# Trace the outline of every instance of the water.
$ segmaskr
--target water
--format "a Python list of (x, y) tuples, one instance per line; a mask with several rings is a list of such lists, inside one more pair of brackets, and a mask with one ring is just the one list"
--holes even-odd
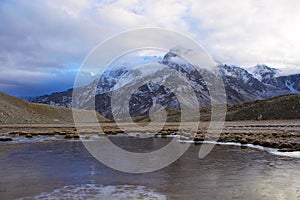
[[(299, 170), (300, 159), (275, 155), (252, 148), (242, 148), (238, 146), (217, 145), (211, 153), (204, 159), (198, 159), (198, 152), (201, 145), (191, 145), (190, 149), (178, 160), (166, 168), (155, 172), (144, 174), (128, 174), (111, 169), (100, 163), (89, 154), (79, 141), (51, 141), (47, 142), (14, 144), (0, 143), (0, 199), (16, 199), (20, 198), (27, 199), (205, 199), (276, 199), (300, 199), (300, 174)], [(168, 143), (170, 139), (160, 138), (134, 139), (123, 137), (112, 137), (113, 142), (128, 150), (133, 151), (143, 152), (159, 148)]]

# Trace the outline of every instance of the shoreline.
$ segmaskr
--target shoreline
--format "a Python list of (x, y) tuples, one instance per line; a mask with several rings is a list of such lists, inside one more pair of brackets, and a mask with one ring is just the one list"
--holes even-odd
[[(278, 148), (266, 147), (258, 145), (250, 144), (243, 144), (236, 142), (230, 142), (208, 141), (198, 141), (190, 140), (186, 138), (183, 138), (178, 135), (167, 135), (149, 134), (154, 138), (160, 137), (163, 138), (177, 138), (177, 142), (182, 143), (190, 143), (194, 145), (210, 144), (226, 146), (231, 146), (243, 148), (250, 148), (255, 149), (259, 151), (266, 152), (274, 155), (295, 158), (300, 159), (300, 151), (298, 150), (282, 151)], [(2, 143), (3, 144), (6, 145), (10, 145), (35, 144), (46, 144), (50, 142), (88, 142), (93, 140), (93, 138), (89, 139), (79, 138), (69, 138), (67, 139), (62, 137), (52, 136), (46, 137), (48, 136), (39, 136), (31, 138), (29, 139), (21, 136), (16, 139), (7, 143), (4, 143), (0, 142), (0, 147)], [(129, 132), (129, 135), (125, 135), (127, 136), (144, 138), (146, 137), (139, 137), (142, 135), (134, 133), (130, 134)], [(116, 135), (112, 135), (109, 137), (124, 137), (124, 134), (117, 134)], [(101, 136), (105, 138), (105, 135)]]
[[(76, 129), (74, 124), (0, 124), (0, 143), (4, 143), (8, 141), (12, 141), (18, 137), (24, 137), (29, 139), (34, 137), (47, 136), (49, 137), (58, 136), (65, 139), (78, 139), (85, 136), (87, 138), (93, 135), (113, 135), (133, 132), (134, 133), (155, 133), (162, 136), (177, 135), (181, 137), (195, 142), (212, 141), (227, 143), (239, 143), (243, 145), (250, 144), (269, 148), (278, 149), (282, 152), (300, 151), (300, 120), (273, 120), (271, 121), (239, 121), (225, 122), (224, 129), (219, 137), (206, 133), (210, 122), (186, 122), (181, 124), (184, 129), (178, 130), (178, 123), (165, 123), (164, 128), (157, 133), (154, 126), (149, 127), (147, 123), (139, 123), (138, 126), (134, 126), (130, 123), (120, 123), (121, 127), (120, 128), (113, 123), (108, 123), (94, 124), (84, 124), (80, 126), (80, 131)], [(196, 134), (189, 131), (189, 127), (199, 124), (199, 128)]]

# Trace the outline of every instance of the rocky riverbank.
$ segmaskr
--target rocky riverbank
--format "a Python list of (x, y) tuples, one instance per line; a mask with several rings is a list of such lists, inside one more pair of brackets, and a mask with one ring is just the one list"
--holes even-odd
[(266, 147), (279, 149), (279, 151), (285, 152), (296, 151), (300, 151), (300, 139), (299, 141), (300, 134), (296, 132), (290, 131), (292, 132), (286, 131), (271, 131), (267, 132), (267, 131), (262, 132), (257, 130), (258, 131), (241, 132), (225, 131), (221, 134), (219, 138), (215, 139), (212, 137), (208, 136), (204, 133), (199, 133), (192, 139), (196, 142), (207, 140), (215, 140), (218, 142), (230, 142), (244, 144), (251, 144)]
[[(222, 142), (226, 143), (227, 142), (245, 144), (249, 144), (258, 145), (264, 147), (280, 149), (278, 151), (285, 152), (300, 151), (300, 125), (297, 120), (293, 123), (286, 121), (269, 121), (269, 123), (265, 122), (245, 122), (245, 124), (241, 122), (231, 122), (225, 123), (225, 126), (220, 135), (216, 134), (211, 134), (207, 132), (208, 128), (204, 126), (200, 127), (196, 134), (192, 134), (188, 132), (180, 132), (179, 134), (183, 136), (182, 138), (188, 140), (192, 140), (196, 142), (211, 141)], [(171, 135), (178, 134), (176, 129), (172, 128), (167, 128), (161, 131), (160, 130), (160, 135)]]

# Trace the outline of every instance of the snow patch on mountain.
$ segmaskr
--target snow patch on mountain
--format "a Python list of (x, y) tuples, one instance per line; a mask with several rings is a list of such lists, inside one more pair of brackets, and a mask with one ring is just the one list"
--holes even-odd
[(293, 83), (288, 80), (286, 80), (285, 83), (286, 87), (293, 93), (296, 94), (300, 94), (300, 91), (296, 90), (294, 87), (295, 83)]

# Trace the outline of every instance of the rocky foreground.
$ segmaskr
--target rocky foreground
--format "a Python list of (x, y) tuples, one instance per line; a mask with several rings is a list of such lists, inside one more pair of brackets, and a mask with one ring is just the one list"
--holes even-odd
[[(300, 151), (300, 120), (278, 121), (252, 121), (226, 122), (222, 134), (218, 137), (207, 132), (210, 123), (206, 122), (200, 123), (196, 134), (190, 131), (192, 126), (197, 126), (198, 124), (194, 122), (188, 122), (181, 125), (182, 129), (178, 130), (178, 123), (157, 124), (148, 126), (148, 123), (140, 123), (135, 126), (129, 123), (121, 123), (119, 128), (115, 123), (101, 123), (101, 130), (99, 126), (100, 125), (92, 124), (81, 126), (79, 130), (72, 124), (57, 124), (53, 125), (49, 124), (7, 125), (0, 125), (0, 142), (6, 142), (13, 141), (15, 138), (20, 137), (31, 138), (45, 136), (60, 136), (66, 139), (78, 139), (81, 137), (88, 138), (93, 135), (105, 135), (123, 134), (131, 132), (138, 133), (141, 135), (144, 133), (156, 133), (155, 136), (178, 135), (182, 139), (193, 140), (196, 142), (209, 141), (228, 142), (232, 142), (244, 144), (250, 144), (259, 145), (265, 147), (276, 148), (282, 151)], [(156, 127), (163, 126), (162, 130), (156, 132)]]

